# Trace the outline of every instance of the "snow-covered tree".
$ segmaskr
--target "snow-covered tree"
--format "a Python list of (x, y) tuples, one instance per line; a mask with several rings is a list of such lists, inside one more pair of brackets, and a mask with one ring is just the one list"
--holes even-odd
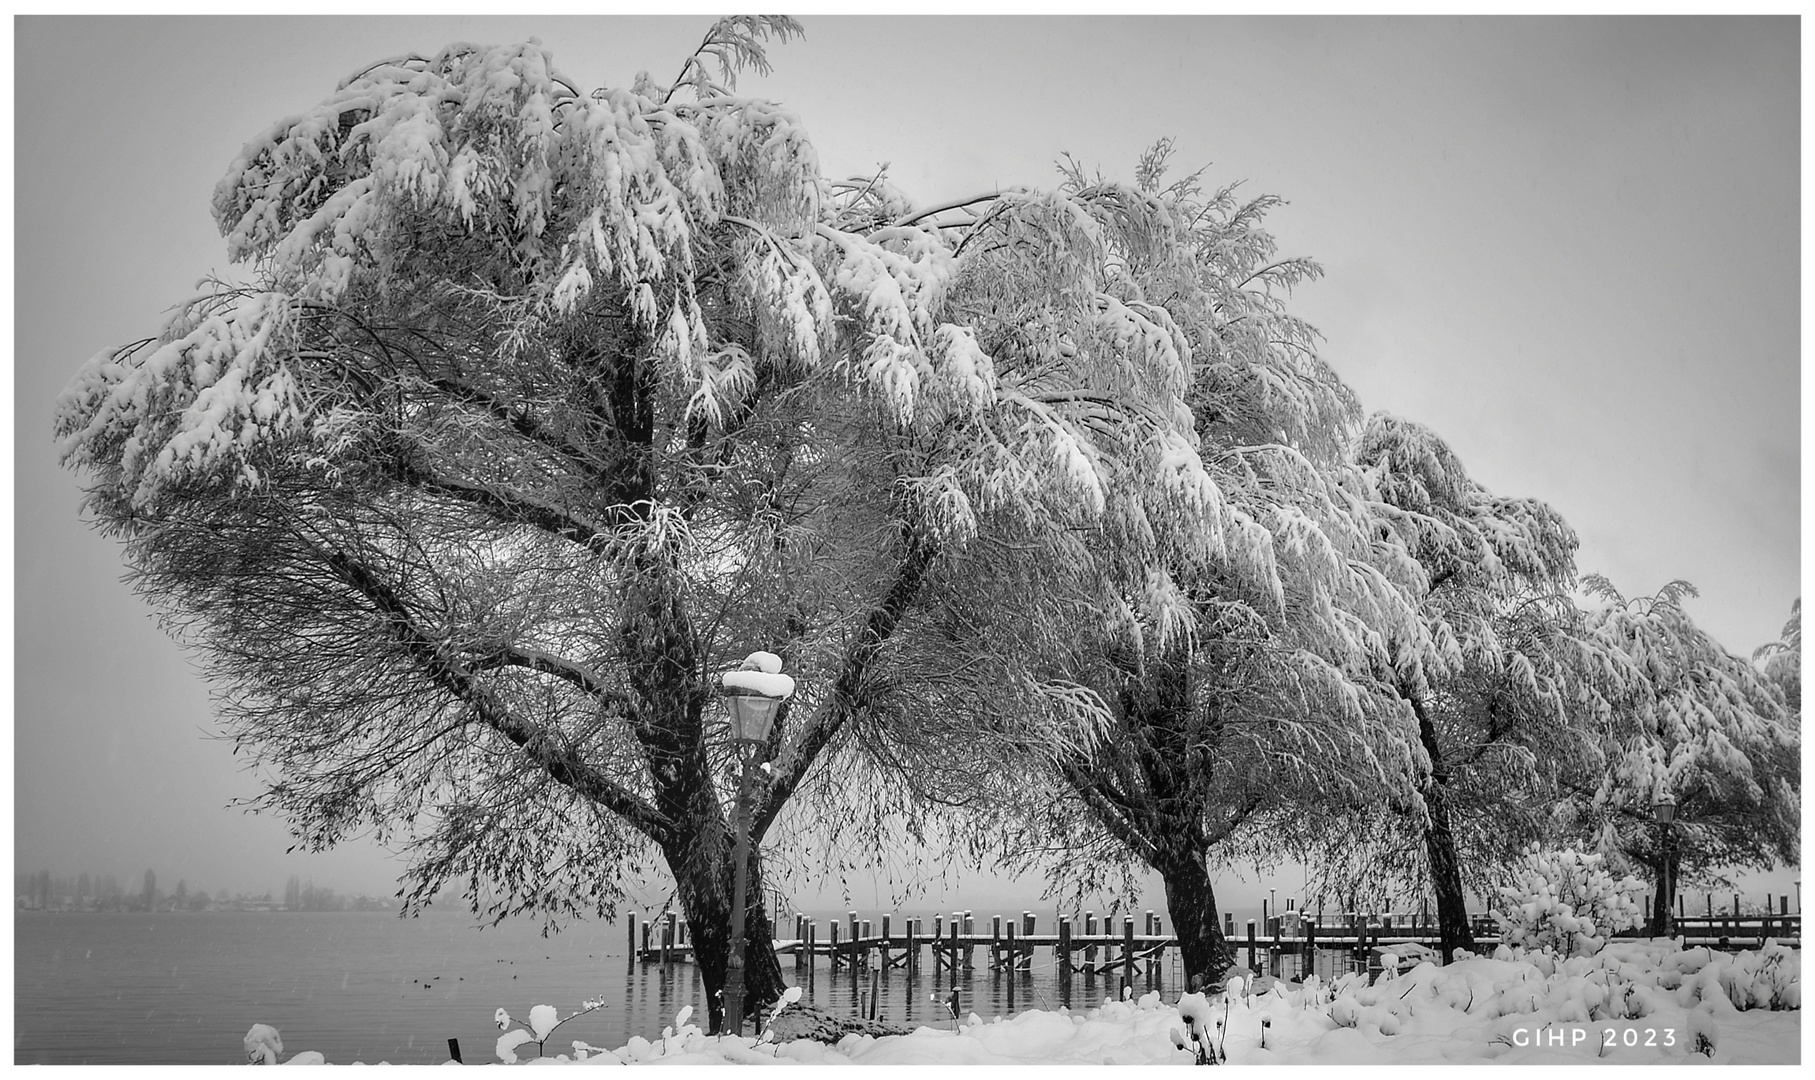
[[(1800, 830), (1800, 738), (1798, 716), (1769, 672), (1729, 653), (1693, 621), (1681, 602), (1697, 593), (1687, 582), (1673, 581), (1653, 596), (1627, 599), (1603, 576), (1586, 575), (1583, 588), (1600, 606), (1589, 613), (1588, 631), (1603, 648), (1627, 664), (1630, 692), (1613, 714), (1602, 749), (1608, 765), (1593, 785), (1573, 789), (1567, 802), (1573, 832), (1619, 864), (1643, 866), (1654, 881), (1663, 861), (1653, 807), (1659, 796), (1668, 794), (1677, 803), (1670, 845), (1674, 879), (1720, 884), (1729, 869), (1798, 865)], [(1793, 614), (1786, 641), (1799, 638), (1799, 619)]]
[(1345, 845), (1329, 863), (1350, 878), (1392, 879), (1402, 887), (1428, 886), (1434, 895), (1444, 955), (1474, 946), (1464, 907), (1467, 888), (1486, 893), (1523, 845), (1555, 830), (1550, 814), (1562, 776), (1597, 771), (1599, 744), (1592, 734), (1613, 676), (1607, 661), (1572, 632), (1580, 619), (1568, 596), (1574, 581), (1575, 535), (1563, 519), (1541, 501), (1495, 496), (1472, 478), (1444, 440), (1421, 425), (1382, 414), (1371, 418), (1354, 451), (1373, 496), (1380, 525), (1420, 567), (1414, 590), (1425, 632), (1392, 641), (1392, 688), (1416, 716), (1416, 737), (1426, 763), (1416, 808), (1381, 806), (1366, 843)]
[[(1033, 707), (1051, 714), (1095, 714), (1096, 740), (1049, 738), (1049, 725), (1000, 732), (1017, 758), (1037, 762), (1051, 787), (1018, 783), (999, 798), (1025, 811), (1005, 818), (1010, 858), (1051, 871), (1060, 882), (1099, 885), (1106, 870), (1139, 864), (1159, 872), (1187, 972), (1213, 978), (1233, 959), (1221, 932), (1211, 874), (1244, 837), (1304, 804), (1370, 803), (1395, 790), (1409, 800), (1415, 741), (1409, 714), (1378, 682), (1390, 636), (1418, 633), (1417, 612), (1392, 574), (1406, 571), (1366, 527), (1369, 511), (1341, 457), (1359, 418), (1352, 396), (1314, 351), (1314, 332), (1283, 309), (1284, 292), (1317, 270), (1305, 259), (1280, 259), (1260, 222), (1276, 199), (1237, 200), (1231, 188), (1203, 196), (1194, 176), (1163, 188), (1164, 142), (1143, 159), (1132, 186), (1069, 170), (1062, 193), (1113, 239), (1118, 274), (1106, 284), (1116, 301), (1157, 309), (1178, 327), (1192, 376), (1189, 392), (1197, 449), (1214, 484), (1204, 525), (1158, 517), (1160, 543), (1126, 543), (1101, 533), (1083, 536), (1063, 559), (1038, 551), (1022, 576), (1024, 594), (1062, 598), (1042, 609), (985, 602), (980, 605), (992, 641), (1014, 636), (1003, 624), (1030, 627), (1025, 662), (1049, 695)], [(1079, 582), (1146, 581), (1146, 590), (1112, 596), (1109, 605), (1062, 602)], [(994, 274), (1004, 294), (993, 308), (1006, 311), (1029, 286)], [(1012, 337), (1033, 321), (1019, 315), (995, 331)]]
[[(322, 104), (277, 122), (248, 143), (214, 193), (215, 218), (253, 283), (212, 289), (182, 306), (160, 337), (95, 356), (59, 402), (56, 426), (66, 462), (91, 474), (86, 507), (125, 545), (136, 583), (208, 667), (224, 728), (265, 779), (256, 807), (280, 813), (312, 848), (367, 830), (407, 851), (406, 911), (460, 879), (476, 912), (610, 913), (626, 879), (653, 852), (673, 875), (709, 991), (721, 987), (729, 953), (731, 748), (714, 699), (714, 675), (757, 647), (780, 653), (799, 687), (775, 727), (753, 817), (760, 841), (788, 804), (838, 806), (843, 762), (888, 754), (887, 724), (964, 673), (902, 669), (900, 633), (937, 591), (954, 592), (1000, 526), (1051, 551), (1094, 529), (1118, 539), (1098, 591), (1136, 598), (1154, 626), (1179, 624), (1180, 588), (1130, 575), (1157, 562), (1140, 545), (1213, 544), (1225, 519), (1192, 444), (1186, 340), (1166, 310), (1119, 287), (1121, 250), (1076, 195), (1009, 194), (964, 230), (878, 186), (826, 183), (798, 118), (734, 90), (735, 71), (763, 65), (763, 42), (798, 30), (788, 19), (721, 20), (675, 82), (578, 92), (536, 43), (394, 58), (352, 75)], [(752, 856), (745, 1014), (782, 992), (766, 934), (762, 865)]]

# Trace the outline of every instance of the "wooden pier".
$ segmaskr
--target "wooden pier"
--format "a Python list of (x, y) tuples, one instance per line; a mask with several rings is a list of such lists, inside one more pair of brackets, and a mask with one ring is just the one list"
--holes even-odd
[[(1012, 916), (993, 915), (981, 926), (969, 911), (896, 919), (892, 912), (871, 921), (850, 910), (844, 918), (820, 922), (796, 912), (791, 923), (772, 927), (777, 953), (792, 956), (797, 972), (811, 972), (822, 957), (833, 972), (880, 974), (894, 970), (940, 982), (968, 981), (979, 968), (994, 977), (1052, 971), (1066, 1000), (1073, 978), (1119, 980), (1121, 987), (1156, 986), (1167, 972), (1177, 973), (1177, 942), (1151, 910), (1138, 920), (1131, 915), (1062, 917), (1045, 929), (1031, 910)], [(1290, 979), (1311, 971), (1378, 971), (1380, 952), (1408, 943), (1439, 949), (1439, 930), (1424, 919), (1366, 913), (1315, 915), (1291, 910), (1236, 926), (1232, 915), (1225, 912), (1223, 929), (1239, 963), (1254, 972)], [(1800, 948), (1800, 914), (1738, 914), (1737, 897), (1732, 912), (1693, 916), (1678, 916), (1677, 931), (1686, 946), (1734, 950), (1754, 948), (1769, 939)], [(671, 910), (653, 918), (628, 916), (630, 965), (692, 961), (692, 945), (685, 920)], [(1482, 915), (1471, 920), (1477, 950), (1491, 950), (1500, 943), (1494, 922)], [(1036, 950), (1046, 955), (1036, 966)]]

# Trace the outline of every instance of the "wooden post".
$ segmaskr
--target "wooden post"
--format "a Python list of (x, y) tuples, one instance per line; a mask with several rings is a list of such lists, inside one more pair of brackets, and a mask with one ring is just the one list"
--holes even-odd
[(1001, 915), (994, 915), (991, 922), (991, 942), (989, 956), (989, 965), (992, 970), (1000, 968), (1002, 964), (1002, 919)]
[(637, 916), (635, 912), (629, 912), (627, 916), (628, 938), (628, 950), (630, 967), (634, 967), (638, 957), (637, 944)]
[(949, 969), (952, 973), (952, 980), (954, 987), (958, 977), (958, 962), (960, 922), (955, 917), (950, 924), (949, 929), (950, 955), (949, 962)]
[(463, 1061), (459, 1047), (457, 1038), (449, 1038), (447, 1041), (451, 1060), (456, 1063), (463, 1063)]
[(1125, 985), (1132, 987), (1134, 982), (1135, 948), (1134, 921), (1132, 916), (1125, 916), (1123, 926), (1123, 961)]
[(661, 962), (665, 967), (672, 962), (672, 948), (676, 944), (677, 922), (677, 915), (671, 911), (666, 914), (662, 936), (661, 949)]
[(640, 958), (646, 960), (650, 957), (653, 946), (652, 933), (655, 925), (646, 919), (642, 927), (642, 945)]
[[(1031, 972), (1033, 963), (1034, 945), (1029, 941), (1023, 947), (1024, 955), (1017, 958), (1017, 964), (1021, 969)], [(1031, 912), (1023, 911), (1023, 937), (1029, 940), (1036, 931), (1036, 916)]]
[(869, 992), (870, 1000), (869, 1019), (877, 1020), (879, 1011), (879, 999), (881, 968), (872, 968)]
[(1016, 929), (1014, 924), (1011, 920), (1006, 927), (1006, 945), (1008, 958), (1007, 971), (1008, 994), (1007, 999), (1007, 1009), (1011, 1014), (1015, 1008), (1016, 970), (1014, 961)]
[(838, 921), (834, 919), (829, 921), (830, 931), (829, 947), (830, 945), (831, 970), (835, 972), (839, 969), (842, 959), (840, 953), (840, 929)]
[(963, 934), (966, 940), (966, 944), (963, 951), (963, 967), (968, 974), (973, 968), (973, 960), (975, 936), (974, 920), (971, 912), (967, 910), (962, 912), (963, 926)]
[(1084, 914), (1084, 933), (1087, 943), (1084, 949), (1084, 957), (1087, 970), (1087, 977), (1094, 978), (1094, 968), (1097, 958), (1097, 947), (1094, 941), (1098, 933), (1096, 915), (1092, 912), (1087, 910)]
[(1315, 974), (1316, 965), (1316, 932), (1317, 928), (1315, 922), (1301, 918), (1304, 928), (1304, 947), (1299, 982), (1303, 981), (1307, 973)]
[(817, 941), (817, 934), (816, 921), (809, 919), (805, 923), (806, 939), (806, 967), (810, 979), (816, 963)]
[(1071, 919), (1067, 916), (1061, 916), (1058, 925), (1057, 965), (1061, 1003), (1065, 1007), (1070, 1007), (1070, 999), (1072, 968), (1071, 957)]
[(1246, 923), (1247, 935), (1248, 967), (1251, 971), (1258, 973), (1258, 968), (1256, 938), (1256, 920), (1250, 919)]

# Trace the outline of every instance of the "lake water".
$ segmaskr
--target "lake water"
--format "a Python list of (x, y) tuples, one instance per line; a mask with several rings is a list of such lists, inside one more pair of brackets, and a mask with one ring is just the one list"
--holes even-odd
[[(47, 913), (15, 912), (15, 1063), (20, 1064), (229, 1064), (243, 1062), (242, 1037), (254, 1022), (274, 1025), (283, 1036), (286, 1055), (317, 1049), (332, 1063), (440, 1064), (448, 1059), (447, 1039), (456, 1038), (466, 1063), (493, 1063), (498, 1007), (523, 1020), (535, 1004), (550, 1004), (565, 1017), (588, 998), (604, 999), (607, 1007), (560, 1027), (549, 1049), (567, 1052), (576, 1038), (597, 1046), (621, 1047), (632, 1035), (655, 1036), (688, 1004), (704, 1027), (704, 990), (691, 963), (630, 965), (624, 923), (579, 923), (545, 939), (527, 922), (477, 930), (470, 916), (443, 910), (411, 920), (380, 912)], [(1033, 970), (1011, 978), (989, 970), (983, 948), (969, 977), (960, 976), (961, 1009), (988, 1017), (1022, 1009), (1060, 1005), (1051, 951), (1039, 949)], [(918, 977), (894, 969), (878, 976), (878, 1018), (908, 1026), (947, 1023), (943, 1005), (929, 999), (951, 987), (924, 951)], [(783, 955), (783, 972), (817, 1008), (854, 1013), (871, 985), (868, 973), (832, 972), (822, 956), (809, 977)], [(1073, 980), (1072, 1007), (1097, 1006), (1116, 990), (1112, 979)], [(1158, 978), (1169, 999), (1178, 992), (1175, 952)]]

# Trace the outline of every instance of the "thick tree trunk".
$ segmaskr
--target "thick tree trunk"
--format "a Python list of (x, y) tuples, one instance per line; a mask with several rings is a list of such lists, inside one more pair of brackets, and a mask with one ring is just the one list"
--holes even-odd
[(1460, 867), (1450, 826), (1446, 792), (1441, 781), (1434, 780), (1426, 794), (1426, 804), (1432, 821), (1424, 834), (1439, 922), (1440, 946), (1443, 964), (1449, 964), (1458, 948), (1473, 952), (1476, 947), (1468, 921), (1465, 893), (1461, 882)]
[(1166, 890), (1167, 910), (1180, 950), (1186, 988), (1194, 990), (1209, 986), (1234, 962), (1233, 950), (1222, 932), (1219, 912), (1203, 851), (1183, 852), (1179, 857), (1155, 859), (1154, 869), (1160, 873)]
[[(694, 958), (706, 989), (710, 1033), (721, 1033), (725, 1014), (723, 995), (730, 952), (732, 883), (734, 872), (731, 837), (721, 824), (704, 831), (717, 832), (718, 844), (696, 844), (665, 853), (691, 930)], [(753, 849), (749, 863), (745, 910), (744, 1017), (750, 1020), (778, 999), (787, 986), (776, 954), (764, 897), (760, 857)], [(688, 853), (715, 846), (721, 857), (704, 859), (689, 858)]]
[(1429, 818), (1424, 837), (1437, 909), (1442, 962), (1448, 965), (1458, 949), (1474, 951), (1476, 947), (1468, 921), (1465, 892), (1461, 883), (1460, 866), (1450, 822), (1447, 785), (1448, 775), (1445, 758), (1432, 722), (1419, 695), (1408, 687), (1400, 690), (1411, 705), (1419, 724), (1421, 743), (1429, 758), (1432, 771), (1423, 793)]

